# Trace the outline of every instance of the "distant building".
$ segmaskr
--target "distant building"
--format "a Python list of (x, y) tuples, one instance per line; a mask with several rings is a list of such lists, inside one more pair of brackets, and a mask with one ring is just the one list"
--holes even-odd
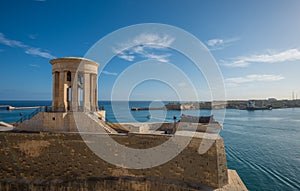
[(250, 108), (254, 108), (255, 106), (255, 101), (251, 100), (249, 100), (247, 104), (247, 107)]
[(182, 110), (182, 104), (178, 103), (169, 103), (165, 105), (166, 109), (169, 110)]
[(268, 98), (268, 101), (277, 101), (277, 99), (275, 98)]

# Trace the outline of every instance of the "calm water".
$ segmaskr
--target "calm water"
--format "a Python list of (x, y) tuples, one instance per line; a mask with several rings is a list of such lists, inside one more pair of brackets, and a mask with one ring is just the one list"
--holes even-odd
[[(295, 109), (278, 109), (270, 111), (254, 111), (232, 110), (227, 110), (223, 128), (220, 134), (224, 138), (226, 151), (227, 155), (228, 167), (237, 171), (249, 190), (300, 190), (300, 108)], [(114, 116), (110, 102), (99, 102), (99, 106), (104, 106), (107, 116), (107, 120), (113, 122), (122, 122), (137, 121), (141, 122), (152, 121), (172, 121), (174, 115), (179, 117), (181, 115), (180, 111), (140, 111), (128, 112), (128, 107), (147, 107), (149, 103), (151, 107), (161, 106), (159, 103), (151, 104), (148, 102), (131, 102), (127, 106), (125, 102), (114, 102)], [(0, 121), (12, 122), (20, 119), (20, 111), (24, 115), (34, 110), (10, 111), (0, 109)], [(25, 106), (46, 105), (50, 105), (51, 101), (0, 101), (0, 105)], [(197, 111), (184, 111), (185, 114), (198, 115), (210, 115), (212, 111), (206, 110), (201, 110), (201, 112)], [(217, 120), (221, 118), (222, 111), (214, 111), (214, 115)], [(150, 120), (146, 117), (151, 114)]]

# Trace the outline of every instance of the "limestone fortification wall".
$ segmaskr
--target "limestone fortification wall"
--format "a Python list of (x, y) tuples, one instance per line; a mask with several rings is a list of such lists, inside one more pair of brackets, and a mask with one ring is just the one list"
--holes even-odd
[[(125, 127), (131, 132), (138, 132), (142, 133), (154, 131), (165, 131), (169, 129), (172, 129), (174, 126), (174, 123), (166, 122), (158, 123), (160, 122), (143, 122), (139, 123), (120, 123), (121, 125)], [(181, 123), (176, 123), (176, 127), (175, 128), (178, 130), (190, 131), (205, 132), (214, 132), (222, 129), (222, 126), (218, 123), (213, 123), (205, 124), (186, 122), (179, 122)]]
[[(221, 187), (228, 183), (227, 167), (223, 141), (221, 137), (215, 140), (212, 146), (205, 154), (198, 154), (198, 148), (203, 138), (194, 137), (186, 148), (177, 156), (167, 163), (152, 168), (136, 170), (118, 167), (106, 162), (94, 154), (86, 145), (81, 138), (79, 134), (71, 133), (66, 134), (62, 133), (6, 133), (2, 132), (0, 136), (0, 190), (94, 190), (199, 190), (203, 190), (213, 187)], [(147, 148), (155, 146), (169, 139), (170, 136), (137, 134), (121, 135), (110, 135), (119, 143), (135, 148)]]

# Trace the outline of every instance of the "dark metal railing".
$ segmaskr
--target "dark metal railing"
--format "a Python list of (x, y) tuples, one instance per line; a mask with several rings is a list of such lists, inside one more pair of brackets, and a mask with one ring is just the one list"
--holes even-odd
[(99, 109), (96, 107), (91, 108), (90, 110), (86, 109), (85, 110), (83, 106), (78, 106), (69, 108), (63, 107), (43, 106), (40, 106), (42, 107), (39, 107), (32, 112), (26, 115), (21, 116), (21, 118), (15, 123), (22, 123), (23, 121), (32, 119), (34, 116), (40, 112), (59, 112), (74, 111), (81, 112), (96, 111)]
[(64, 107), (60, 107), (46, 106), (45, 108), (45, 112), (65, 112), (67, 109)]
[(15, 122), (20, 123), (26, 120), (29, 120), (34, 117), (37, 113), (42, 112), (46, 109), (44, 108), (46, 107), (42, 106), (36, 109), (32, 112), (28, 114), (23, 116), (17, 121)]
[(83, 112), (98, 111), (98, 107), (92, 107), (89, 109), (85, 108), (82, 106), (78, 106), (64, 107), (60, 107), (46, 106), (45, 108), (45, 112), (63, 112), (70, 111)]

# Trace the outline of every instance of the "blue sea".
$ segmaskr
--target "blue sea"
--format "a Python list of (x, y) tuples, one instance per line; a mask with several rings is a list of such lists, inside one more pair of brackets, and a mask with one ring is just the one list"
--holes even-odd
[[(228, 167), (236, 170), (249, 190), (273, 190), (284, 190), (288, 191), (293, 190), (300, 190), (300, 108), (278, 109), (264, 111), (247, 111), (243, 110), (227, 109), (222, 131), (220, 133), (224, 139), (227, 157)], [(214, 114), (216, 120), (222, 119), (222, 114), (225, 110), (213, 111), (208, 110), (172, 111), (163, 111), (159, 110), (143, 111), (127, 111), (132, 107), (156, 107), (150, 102), (146, 102), (142, 101), (138, 102), (113, 102), (113, 108), (111, 102), (105, 101), (100, 101), (98, 106), (103, 106), (106, 111), (106, 115), (107, 121), (114, 122), (128, 122), (137, 121), (141, 122), (154, 121), (173, 121), (173, 116), (177, 116), (179, 120), (181, 113), (193, 115), (207, 115)], [(20, 112), (23, 116), (34, 111), (34, 109), (8, 111), (0, 107), (0, 121), (13, 122), (20, 119)], [(51, 105), (51, 101), (0, 101), (0, 105), (9, 105), (17, 107), (30, 106), (44, 106)]]

